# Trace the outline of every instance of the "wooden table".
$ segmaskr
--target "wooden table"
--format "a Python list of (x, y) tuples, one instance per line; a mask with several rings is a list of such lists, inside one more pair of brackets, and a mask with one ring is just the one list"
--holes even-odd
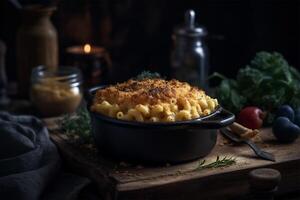
[[(282, 179), (279, 186), (278, 194), (300, 190), (300, 138), (291, 144), (278, 144), (272, 135), (270, 129), (262, 129), (261, 136), (264, 142), (263, 149), (274, 154), (276, 158), (276, 162), (267, 161), (256, 158), (252, 150), (246, 145), (239, 146), (227, 145), (223, 145), (224, 139), (219, 133), (217, 144), (211, 153), (206, 157), (192, 162), (176, 165), (152, 166), (128, 166), (123, 163), (115, 163), (104, 159), (94, 155), (90, 155), (74, 145), (68, 142), (68, 137), (60, 132), (54, 131), (50, 134), (52, 139), (58, 147), (68, 167), (77, 173), (91, 178), (97, 185), (99, 191), (105, 199), (128, 199), (132, 200), (139, 199), (222, 199), (240, 199), (249, 193), (248, 178), (248, 172), (256, 168), (269, 167), (281, 171)], [(237, 158), (237, 164), (228, 167), (212, 169), (195, 170), (201, 160), (205, 159), (207, 163), (214, 161), (217, 157), (232, 156)]]

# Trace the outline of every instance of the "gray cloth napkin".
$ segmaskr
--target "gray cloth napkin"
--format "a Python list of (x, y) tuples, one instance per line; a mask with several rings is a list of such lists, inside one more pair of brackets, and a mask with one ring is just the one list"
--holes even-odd
[[(61, 160), (55, 145), (50, 140), (47, 130), (39, 119), (31, 116), (17, 116), (11, 115), (5, 112), (0, 112), (0, 199), (18, 200), (63, 199), (75, 200), (79, 191), (91, 182), (87, 179), (74, 175), (66, 174), (61, 172)], [(57, 183), (65, 183), (66, 185), (60, 185)]]

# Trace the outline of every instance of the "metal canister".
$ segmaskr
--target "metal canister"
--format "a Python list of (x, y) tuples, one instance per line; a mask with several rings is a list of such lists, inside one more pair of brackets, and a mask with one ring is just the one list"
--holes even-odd
[(204, 36), (206, 36), (207, 32), (205, 28), (195, 25), (195, 13), (192, 9), (185, 12), (185, 22), (184, 26), (174, 30), (173, 38), (175, 43), (175, 45), (171, 55), (171, 61), (172, 77), (177, 79), (181, 81), (185, 81), (191, 84), (199, 87), (205, 89), (208, 87), (207, 79), (209, 71), (208, 69), (207, 48), (203, 40)]

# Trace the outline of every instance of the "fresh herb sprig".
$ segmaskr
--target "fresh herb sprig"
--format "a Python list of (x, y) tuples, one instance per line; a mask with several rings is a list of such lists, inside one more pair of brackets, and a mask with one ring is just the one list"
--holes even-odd
[(140, 80), (149, 79), (161, 78), (160, 74), (156, 72), (144, 71), (142, 72), (134, 78), (132, 79), (136, 80)]
[(91, 131), (90, 117), (88, 112), (86, 108), (80, 108), (76, 113), (75, 115), (66, 115), (63, 119), (61, 124), (62, 126), (62, 128), (67, 135), (76, 136), (84, 143), (90, 143), (92, 142), (92, 138), (90, 133)]
[(257, 106), (264, 110), (268, 113), (267, 123), (271, 123), (275, 112), (280, 105), (288, 104), (295, 108), (300, 107), (300, 74), (296, 69), (289, 65), (282, 55), (276, 52), (272, 53), (266, 52), (259, 52), (245, 68), (241, 68), (238, 72), (236, 79), (230, 79), (217, 73), (216, 73), (210, 77), (217, 77), (222, 79), (220, 86), (217, 89), (216, 94), (221, 104), (228, 109), (237, 114), (244, 106)]
[(204, 164), (206, 163), (206, 160), (204, 160), (200, 161), (196, 169), (194, 170), (208, 169), (213, 168), (226, 167), (230, 166), (234, 164), (236, 164), (237, 161), (236, 158), (232, 157), (229, 157), (225, 156), (225, 157), (220, 159), (219, 155), (218, 157), (217, 155), (216, 161), (212, 162), (208, 164)]

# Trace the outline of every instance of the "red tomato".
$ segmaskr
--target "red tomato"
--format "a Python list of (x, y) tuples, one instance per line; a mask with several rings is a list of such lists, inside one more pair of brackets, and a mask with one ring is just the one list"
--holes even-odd
[(262, 126), (265, 115), (263, 111), (257, 107), (244, 107), (240, 112), (237, 118), (237, 122), (246, 127), (252, 129), (258, 129)]

